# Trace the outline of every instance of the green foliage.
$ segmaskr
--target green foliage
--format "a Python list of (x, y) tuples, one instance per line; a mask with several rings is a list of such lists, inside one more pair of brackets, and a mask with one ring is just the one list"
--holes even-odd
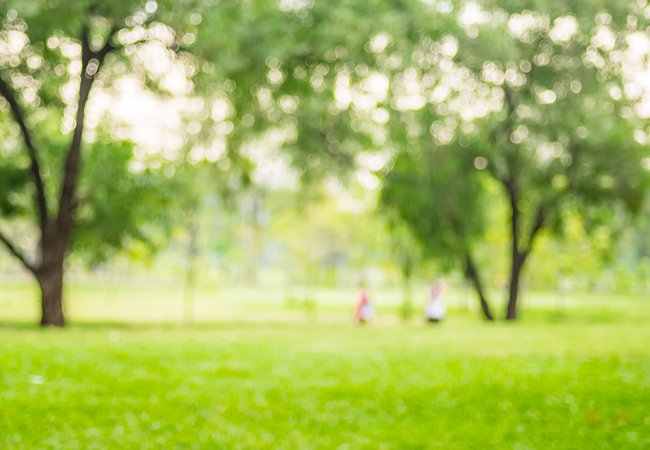
[(0, 190), (3, 194), (0, 197), (0, 213), (4, 215), (16, 215), (22, 213), (26, 213), (29, 209), (30, 199), (25, 197), (24, 192), (29, 182), (29, 176), (26, 168), (9, 165), (4, 161), (0, 163)]
[(405, 222), (429, 255), (439, 259), (445, 266), (453, 265), (453, 261), (463, 257), (474, 241), (483, 234), (485, 221), (485, 196), (477, 170), (473, 166), (473, 161), (462, 148), (441, 146), (427, 149), (419, 153), (413, 152), (404, 152), (399, 154), (385, 177), (381, 198), (382, 204), (389, 209), (395, 210), (400, 218)]
[(172, 217), (170, 210), (183, 207), (183, 186), (179, 184), (180, 180), (171, 178), (174, 170), (173, 165), (156, 170), (149, 168), (133, 170), (133, 144), (101, 138), (86, 149), (86, 159), (80, 191), (80, 200), (74, 237), (74, 250), (93, 263), (102, 262), (114, 251), (139, 242), (148, 248), (155, 249), (164, 242), (164, 236), (169, 234)]
[[(515, 10), (509, 2), (487, 2), (485, 13), (490, 20), (475, 27), (479, 37), (460, 34), (458, 63), (468, 67), (479, 84), (498, 91), (502, 97), (502, 107), (481, 119), (474, 133), (479, 143), (475, 152), (488, 159), (488, 172), (498, 180), (512, 180), (518, 188), (517, 205), (530, 225), (536, 205), (544, 206), (549, 222), (561, 219), (560, 212), (567, 202), (576, 201), (582, 205), (611, 207), (611, 201), (622, 201), (629, 210), (639, 210), (648, 181), (648, 175), (641, 163), (646, 150), (633, 139), (635, 127), (631, 110), (635, 100), (622, 95), (624, 82), (620, 56), (626, 49), (625, 36), (632, 31), (624, 13), (633, 13), (634, 7), (617, 2), (606, 2), (607, 6), (590, 2), (581, 2), (568, 8), (544, 6), (535, 2), (531, 11), (519, 4)], [(531, 20), (537, 24), (520, 30), (511, 24), (517, 17)], [(576, 20), (576, 28), (565, 35), (560, 35), (562, 21)], [(611, 42), (602, 42), (595, 34), (604, 30), (611, 33)], [(500, 14), (500, 6), (509, 11), (509, 15)]]
[[(272, 212), (270, 230), (266, 237), (270, 240), (274, 238), (281, 247), (283, 256), (282, 262), (286, 265), (292, 283), (298, 284), (318, 280), (325, 285), (334, 285), (341, 282), (356, 283), (368, 268), (381, 266), (386, 263), (389, 237), (384, 224), (379, 218), (367, 211), (354, 211), (341, 206), (342, 200), (329, 195), (323, 195), (318, 202), (314, 201), (302, 208), (297, 208), (295, 195), (285, 194), (276, 198), (269, 206), (276, 206), (276, 210)], [(352, 198), (350, 202), (360, 202), (364, 199)]]
[[(201, 71), (197, 75), (197, 87), (202, 95), (212, 96), (217, 87), (218, 98), (226, 100), (230, 107), (229, 115), (224, 121), (231, 130), (226, 134), (208, 130), (205, 137), (225, 140), (229, 158), (247, 142), (267, 139), (266, 134), (269, 130), (281, 131), (284, 135), (280, 145), (306, 181), (317, 180), (330, 173), (345, 173), (355, 166), (355, 157), (360, 151), (375, 149), (377, 124), (369, 117), (372, 111), (386, 101), (385, 96), (373, 96), (366, 84), (373, 75), (389, 75), (402, 69), (408, 62), (412, 45), (422, 33), (433, 36), (453, 23), (449, 18), (440, 18), (435, 9), (415, 1), (397, 2), (386, 0), (373, 0), (371, 10), (366, 0), (303, 3), (251, 1), (244, 8), (237, 2), (224, 2), (199, 14), (201, 21), (196, 26), (196, 42), (189, 48), (202, 58)], [(358, 102), (342, 99), (340, 89), (349, 86), (355, 97), (364, 97), (365, 107)], [(386, 39), (383, 48), (372, 49), (371, 41), (378, 36)], [(211, 102), (206, 102), (206, 108), (212, 108)]]

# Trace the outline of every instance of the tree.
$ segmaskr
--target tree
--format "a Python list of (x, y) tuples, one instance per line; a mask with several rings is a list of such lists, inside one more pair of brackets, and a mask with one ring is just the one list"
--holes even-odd
[[(155, 172), (146, 167), (136, 171), (129, 166), (133, 144), (112, 137), (108, 131), (93, 140), (87, 138), (86, 109), (94, 85), (108, 86), (130, 60), (128, 56), (142, 43), (172, 36), (170, 28), (156, 20), (156, 2), (120, 1), (91, 2), (79, 0), (53, 6), (51, 2), (8, 1), (0, 4), (0, 15), (3, 19), (0, 40), (3, 50), (0, 60), (0, 95), (3, 100), (1, 122), (13, 121), (13, 126), (3, 129), (5, 143), (0, 171), (3, 180), (0, 212), (7, 218), (34, 220), (24, 233), (0, 231), (0, 240), (6, 248), (37, 280), (41, 291), (42, 316), (41, 326), (63, 326), (65, 322), (62, 301), (63, 277), (65, 261), (75, 238), (97, 257), (111, 248), (123, 246), (130, 239), (148, 240), (141, 224), (145, 215), (164, 207), (165, 197), (156, 187)], [(26, 240), (36, 247), (29, 253), (15, 240), (18, 234), (36, 236)], [(87, 173), (82, 174), (82, 160), (88, 157)], [(170, 48), (178, 45), (172, 39), (167, 42)], [(100, 133), (106, 120), (97, 129)]]
[(477, 294), (484, 317), (488, 320), (494, 319), (475, 258), (475, 245), (484, 232), (486, 219), (485, 208), (487, 197), (471, 158), (452, 147), (440, 146), (417, 152), (401, 152), (385, 175), (381, 195), (381, 202), (390, 211), (395, 211), (398, 217), (411, 231), (426, 251), (425, 255), (440, 261), (444, 268), (459, 266)]
[[(441, 81), (423, 85), (421, 96), (431, 99), (421, 111), (400, 111), (404, 125), (431, 131), (431, 135), (415, 132), (418, 137), (425, 136), (425, 143), (412, 138), (408, 143), (418, 145), (421, 152), (438, 152), (437, 147), (446, 146), (449, 154), (439, 155), (434, 165), (414, 165), (431, 173), (414, 172), (423, 180), (442, 176), (447, 158), (459, 159), (456, 171), (437, 186), (435, 197), (444, 200), (437, 206), (444, 209), (447, 189), (452, 202), (474, 219), (479, 214), (482, 201), (458, 200), (450, 183), (457, 176), (462, 184), (472, 185), (477, 174), (472, 165), (499, 185), (509, 208), (508, 226), (511, 240), (510, 267), (506, 319), (517, 318), (521, 275), (539, 234), (544, 230), (561, 232), (563, 213), (567, 208), (579, 208), (586, 217), (619, 201), (631, 212), (640, 209), (648, 177), (641, 163), (645, 150), (634, 138), (634, 98), (626, 98), (624, 64), (627, 37), (636, 27), (635, 6), (609, 1), (607, 10), (590, 2), (568, 5), (542, 5), (537, 2), (475, 2), (472, 13), (457, 14), (460, 32), (433, 44), (435, 49), (448, 47), (451, 57), (431, 70)], [(445, 217), (439, 228), (446, 231), (457, 230), (464, 237), (466, 223)], [(421, 65), (416, 70), (429, 69)]]
[(629, 31), (628, 14), (635, 13), (630, 6), (612, 3), (607, 13), (587, 2), (568, 8), (550, 8), (531, 11), (516, 9), (507, 1), (502, 5), (484, 10), (486, 21), (476, 28), (483, 39), (465, 38), (460, 42), (458, 61), (470, 68), (478, 85), (501, 90), (502, 107), (478, 121), (473, 148), (477, 157), (485, 157), (487, 164), (485, 173), (501, 185), (510, 208), (511, 266), (506, 317), (514, 320), (517, 316), (521, 274), (538, 235), (544, 229), (561, 230), (562, 211), (576, 202), (584, 211), (611, 206), (612, 202), (622, 202), (629, 211), (637, 211), (642, 203), (648, 176), (641, 165), (644, 150), (634, 139), (632, 101), (624, 96), (625, 82), (621, 61)]

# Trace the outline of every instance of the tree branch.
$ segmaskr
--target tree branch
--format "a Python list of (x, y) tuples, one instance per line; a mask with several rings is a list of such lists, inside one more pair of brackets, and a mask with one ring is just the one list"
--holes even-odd
[(517, 259), (520, 255), (519, 235), (520, 227), (519, 223), (520, 215), (519, 204), (518, 206), (519, 196), (515, 180), (511, 177), (508, 178), (501, 180), (507, 192), (510, 205), (511, 213), (510, 221), (511, 223), (512, 244), (513, 260)]
[(491, 311), (482, 283), (478, 268), (475, 263), (470, 250), (470, 246), (467, 235), (460, 220), (452, 212), (447, 216), (453, 227), (460, 246), (462, 249), (462, 256), (464, 273), (466, 277), (472, 284), (479, 298), (482, 311), (486, 319), (490, 321), (494, 321), (494, 316)]
[(529, 235), (527, 244), (525, 248), (522, 252), (524, 258), (528, 256), (532, 249), (534, 241), (540, 230), (544, 227), (546, 219), (546, 209), (544, 204), (540, 204), (537, 209), (535, 214), (535, 218)]
[(47, 221), (47, 202), (45, 194), (45, 190), (36, 149), (33, 142), (30, 132), (25, 121), (23, 112), (15, 97), (13, 89), (9, 85), (1, 76), (0, 79), (0, 95), (8, 102), (14, 119), (19, 127), (31, 162), (30, 167), (36, 191), (35, 199), (41, 232), (45, 229), (45, 225)]
[(72, 218), (75, 205), (75, 193), (78, 182), (78, 176), (80, 165), (81, 151), (85, 117), (85, 109), (91, 88), (105, 58), (114, 48), (111, 41), (118, 27), (112, 28), (102, 48), (97, 51), (93, 51), (90, 45), (90, 31), (88, 25), (83, 25), (80, 37), (82, 49), (82, 65), (76, 116), (76, 123), (64, 167), (64, 176), (60, 194), (59, 207), (57, 222), (58, 226), (69, 232), (72, 222)]
[(0, 231), (0, 240), (14, 257), (18, 259), (24, 267), (34, 274), (36, 273), (36, 268), (32, 264), (28, 262), (27, 258), (24, 255), (10, 240), (7, 236)]
[(464, 261), (464, 269), (465, 275), (471, 282), (479, 298), (481, 308), (486, 319), (490, 321), (494, 321), (494, 316), (491, 311), (489, 304), (484, 291), (478, 269), (475, 264), (471, 256), (470, 250), (465, 250)]

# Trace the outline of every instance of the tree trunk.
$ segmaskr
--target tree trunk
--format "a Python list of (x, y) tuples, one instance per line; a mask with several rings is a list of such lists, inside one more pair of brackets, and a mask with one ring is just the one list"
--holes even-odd
[[(66, 252), (71, 232), (71, 226), (62, 229), (55, 220), (48, 220), (46, 224), (40, 243), (40, 263), (34, 271), (41, 290), (41, 297), (42, 315), (40, 325), (61, 327), (65, 325), (62, 297), (63, 293), (63, 277)], [(66, 222), (71, 225), (71, 219)]]
[(519, 280), (525, 256), (520, 250), (520, 211), (518, 202), (519, 198), (519, 194), (515, 180), (511, 176), (503, 180), (503, 182), (508, 194), (510, 204), (511, 248), (511, 271), (509, 285), (509, 290), (506, 314), (506, 320), (515, 320), (517, 317), (517, 305), (519, 286)]
[[(65, 325), (62, 302), (63, 282), (63, 265), (72, 232), (76, 205), (75, 200), (80, 168), (86, 105), (97, 72), (105, 56), (111, 50), (110, 37), (100, 52), (93, 52), (90, 46), (90, 34), (88, 26), (84, 24), (81, 35), (82, 57), (82, 72), (79, 87), (79, 95), (76, 116), (76, 124), (71, 142), (64, 165), (58, 212), (56, 219), (50, 220), (46, 218), (42, 225), (41, 248), (41, 264), (35, 272), (41, 289), (42, 297), (42, 313), (41, 326), (54, 326), (61, 327)], [(91, 61), (95, 61), (96, 66), (93, 72), (88, 71)]]
[[(511, 272), (509, 287), (509, 291), (506, 315), (507, 320), (516, 320), (518, 311), (519, 283), (523, 267), (532, 249), (536, 237), (545, 224), (546, 218), (546, 210), (544, 204), (540, 204), (537, 209), (532, 227), (529, 236), (527, 245), (521, 250), (518, 241), (518, 229), (516, 219), (513, 219), (512, 251)], [(513, 208), (513, 217), (516, 218), (517, 211)]]
[(522, 268), (525, 261), (525, 257), (519, 253), (513, 254), (511, 268), (511, 272), (509, 284), (509, 291), (506, 315), (506, 320), (516, 320), (518, 311), (519, 282)]
[(487, 299), (485, 295), (480, 277), (477, 269), (470, 255), (466, 253), (465, 258), (465, 273), (467, 277), (471, 282), (479, 298), (482, 311), (485, 318), (491, 321), (495, 319), (491, 312)]
[(41, 293), (42, 315), (40, 325), (44, 327), (46, 326), (63, 327), (65, 323), (62, 300), (63, 280), (63, 262), (62, 260), (54, 264), (46, 267), (39, 271), (37, 277)]

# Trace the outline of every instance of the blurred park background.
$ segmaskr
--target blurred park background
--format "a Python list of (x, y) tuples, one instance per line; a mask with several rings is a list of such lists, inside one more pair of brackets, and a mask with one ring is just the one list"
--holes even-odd
[[(650, 443), (650, 34), (648, 1), (406, 0), (181, 0), (0, 0), (0, 448), (647, 448)], [(444, 279), (449, 288), (444, 295), (448, 317), (433, 327), (424, 321), (430, 285)], [(361, 284), (365, 286), (376, 315), (366, 327), (356, 327), (352, 312)]]

